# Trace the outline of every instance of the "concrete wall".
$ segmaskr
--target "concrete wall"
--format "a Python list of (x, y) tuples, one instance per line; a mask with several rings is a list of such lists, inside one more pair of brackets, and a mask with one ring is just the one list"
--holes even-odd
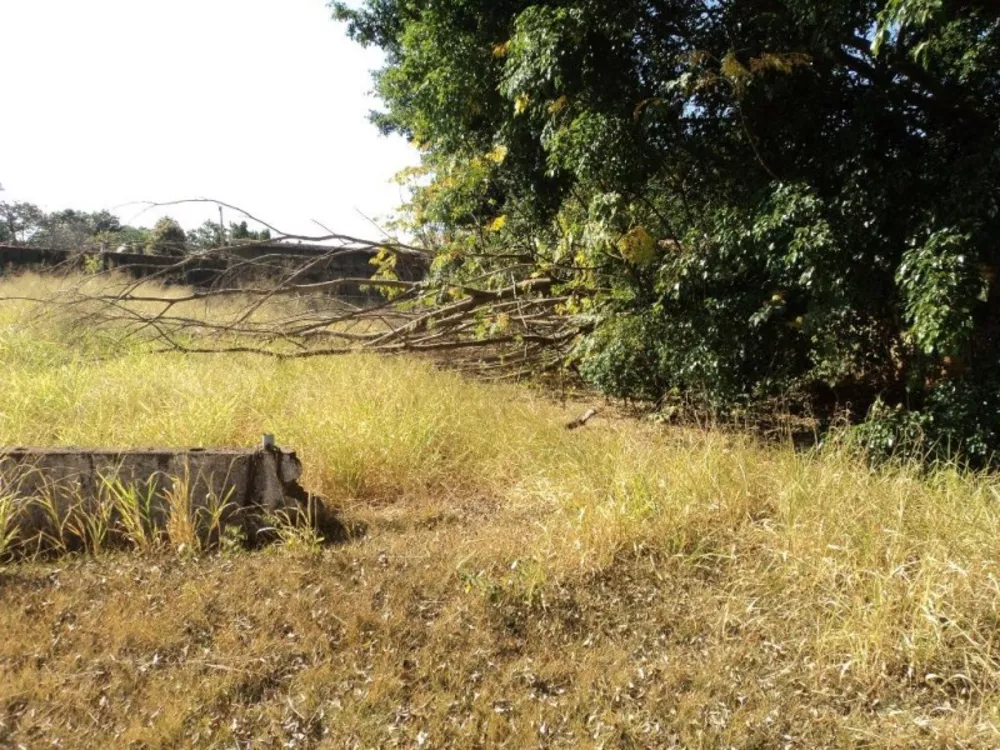
[[(234, 286), (264, 279), (284, 278), (313, 260), (313, 265), (297, 278), (298, 283), (315, 283), (344, 278), (370, 278), (376, 270), (369, 261), (377, 254), (373, 250), (360, 249), (328, 258), (323, 258), (332, 248), (319, 246), (275, 244), (249, 246), (228, 251), (224, 254), (187, 258), (183, 266), (178, 266), (180, 258), (127, 253), (75, 252), (0, 245), (0, 271), (39, 268), (58, 268), (76, 270), (97, 264), (102, 270), (119, 270), (137, 279), (154, 277), (165, 283), (178, 283), (201, 288), (216, 286)], [(427, 263), (422, 257), (402, 255), (397, 263), (397, 273), (403, 280), (420, 280), (427, 272)], [(357, 284), (340, 288), (337, 297), (365, 297)]]
[[(10, 518), (7, 530), (15, 530), (20, 546), (37, 549), (45, 546), (46, 537), (57, 536), (65, 547), (84, 544), (73, 531), (74, 519), (106, 515), (111, 528), (120, 527), (122, 487), (134, 491), (135, 497), (148, 499), (148, 519), (150, 530), (165, 530), (171, 514), (181, 507), (175, 498), (184, 496), (190, 503), (190, 518), (203, 520), (202, 537), (207, 543), (225, 527), (240, 526), (249, 542), (257, 542), (262, 529), (271, 527), (275, 515), (301, 522), (308, 520), (328, 524), (332, 521), (321, 501), (308, 495), (298, 483), (302, 466), (295, 453), (267, 446), (258, 450), (142, 450), (134, 451), (16, 448), (0, 450), (0, 510), (6, 509)], [(219, 522), (213, 529), (208, 522), (212, 516)]]

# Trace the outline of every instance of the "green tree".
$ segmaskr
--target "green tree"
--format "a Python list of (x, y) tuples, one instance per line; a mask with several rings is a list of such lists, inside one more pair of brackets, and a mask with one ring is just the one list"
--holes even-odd
[(194, 249), (202, 251), (221, 247), (226, 244), (225, 231), (221, 224), (207, 219), (202, 225), (188, 233), (188, 241)]
[(231, 221), (229, 229), (229, 236), (232, 242), (236, 243), (265, 241), (271, 239), (271, 234), (268, 229), (254, 230), (249, 229), (247, 221), (236, 223)]
[(268, 240), (271, 238), (270, 231), (266, 229), (258, 231), (249, 229), (247, 221), (235, 222), (230, 222), (228, 229), (224, 229), (222, 225), (207, 219), (200, 227), (188, 233), (188, 239), (191, 245), (198, 250), (207, 250), (222, 247), (227, 245)]
[(187, 235), (179, 223), (171, 217), (163, 217), (156, 222), (146, 241), (145, 252), (152, 255), (182, 256), (188, 251)]
[[(332, 4), (356, 41), (384, 49), (387, 63), (374, 77), (386, 109), (372, 115), (376, 125), (411, 138), (423, 154), (406, 220), (440, 251), (435, 270), (446, 280), (479, 276), (519, 255), (518, 274), (550, 274), (569, 298), (567, 312), (590, 317), (594, 331), (578, 348), (584, 375), (611, 394), (658, 399), (680, 390), (722, 411), (790, 392), (819, 408), (848, 403), (863, 417), (873, 404), (900, 405), (938, 437), (984, 457), (1000, 431), (1000, 244), (1000, 6), (986, 0), (725, 0), (701, 3), (684, 0), (564, 0), (538, 3), (526, 0), (367, 0), (361, 8)], [(879, 432), (889, 446), (897, 432)]]
[(44, 220), (44, 212), (33, 204), (22, 202), (5, 202), (0, 202), (0, 241), (17, 245), (28, 244), (38, 232)]
[(44, 215), (39, 221), (38, 231), (33, 235), (31, 243), (41, 247), (63, 250), (76, 250), (91, 249), (113, 241), (112, 236), (121, 231), (122, 226), (118, 218), (106, 210), (92, 213), (69, 209)]
[(140, 254), (145, 252), (145, 248), (150, 236), (150, 230), (144, 227), (135, 227), (124, 225), (117, 230), (97, 233), (88, 242), (88, 246), (115, 252), (120, 252)]

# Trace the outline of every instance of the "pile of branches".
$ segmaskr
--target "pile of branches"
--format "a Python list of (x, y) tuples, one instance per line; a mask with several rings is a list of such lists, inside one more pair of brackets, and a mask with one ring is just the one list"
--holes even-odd
[[(72, 312), (72, 319), (85, 326), (99, 326), (156, 342), (158, 350), (196, 354), (252, 353), (285, 359), (330, 356), (366, 352), (382, 354), (427, 354), (457, 368), (498, 379), (515, 378), (559, 367), (589, 324), (584, 318), (563, 312), (571, 296), (557, 293), (558, 281), (550, 277), (524, 278), (514, 273), (524, 264), (502, 262), (474, 279), (454, 282), (428, 274), (417, 280), (400, 279), (393, 272), (396, 258), (429, 270), (433, 255), (418, 247), (387, 238), (373, 241), (331, 232), (315, 236), (284, 233), (253, 216), (275, 235), (266, 242), (247, 243), (186, 257), (138, 279), (126, 278), (119, 270), (97, 274), (107, 278), (96, 284), (91, 276), (71, 286), (58, 299), (55, 310)], [(310, 275), (339, 258), (361, 251), (379, 259), (371, 275), (309, 282)], [(211, 288), (192, 289), (156, 284), (182, 276), (188, 267), (208, 262), (225, 263), (227, 270)], [(247, 259), (247, 247), (270, 246), (284, 242), (305, 242), (327, 246), (327, 252), (305, 256), (277, 252)], [(360, 288), (369, 294), (360, 304), (342, 296), (343, 292)], [(250, 285), (237, 280), (249, 277), (261, 280)]]

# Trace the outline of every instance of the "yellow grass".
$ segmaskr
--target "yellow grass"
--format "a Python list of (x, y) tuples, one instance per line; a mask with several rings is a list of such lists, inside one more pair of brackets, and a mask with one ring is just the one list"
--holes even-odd
[[(113, 554), (9, 566), (0, 578), (0, 746), (60, 741), (66, 746), (371, 747), (978, 747), (999, 745), (1000, 479), (945, 470), (928, 477), (906, 467), (877, 473), (839, 451), (807, 454), (718, 431), (672, 430), (625, 419), (600, 418), (574, 433), (561, 426), (578, 412), (520, 388), (479, 385), (416, 360), (357, 357), (281, 362), (253, 356), (204, 357), (152, 354), (141, 344), (113, 345), (106, 331), (81, 331), (24, 303), (0, 301), (0, 444), (217, 447), (255, 444), (264, 431), (301, 453), (307, 485), (368, 529), (363, 537), (339, 547), (286, 544), (261, 552), (211, 555)], [(54, 282), (28, 278), (0, 285), (0, 295), (49, 294)]]

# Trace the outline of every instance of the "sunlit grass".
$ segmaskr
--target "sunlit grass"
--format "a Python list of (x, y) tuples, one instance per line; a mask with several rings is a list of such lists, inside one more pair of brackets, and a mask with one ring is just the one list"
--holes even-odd
[[(369, 526), (368, 538), (342, 551), (307, 550), (327, 576), (357, 576), (389, 559), (415, 559), (379, 585), (402, 599), (379, 621), (370, 599), (348, 597), (335, 616), (346, 623), (341, 648), (362, 648), (374, 631), (412, 639), (422, 590), (433, 591), (455, 626), (467, 623), (468, 653), (448, 626), (419, 637), (421, 660), (452, 659), (456, 670), (483, 671), (474, 649), (496, 649), (525, 629), (538, 639), (477, 689), (490, 699), (476, 725), (478, 741), (537, 742), (540, 724), (554, 721), (544, 704), (518, 704), (519, 725), (511, 726), (506, 713), (517, 670), (530, 669), (568, 687), (563, 743), (610, 741), (615, 731), (642, 732), (612, 703), (588, 704), (588, 695), (611, 696), (657, 672), (663, 690), (650, 685), (629, 711), (674, 732), (684, 746), (778, 742), (782, 733), (824, 744), (992, 744), (1000, 701), (1000, 478), (945, 469), (928, 476), (912, 466), (873, 471), (853, 455), (832, 449), (809, 454), (719, 431), (673, 430), (625, 419), (600, 419), (573, 433), (562, 427), (577, 412), (516, 387), (478, 384), (412, 359), (359, 356), (283, 362), (249, 355), (197, 356), (151, 354), (144, 344), (119, 345), (103, 331), (80, 336), (71, 322), (43, 316), (29, 303), (0, 303), (0, 346), (6, 373), (0, 396), (0, 445), (165, 446), (252, 446), (265, 431), (299, 452), (305, 464), (304, 484)], [(338, 699), (354, 735), (334, 728), (332, 737), (388, 741), (376, 724), (403, 699), (398, 663), (374, 658), (365, 695)], [(458, 745), (470, 737), (447, 725), (447, 706), (461, 688), (425, 663), (429, 725)], [(349, 673), (348, 661), (314, 665), (293, 688), (314, 692)], [(304, 620), (317, 603), (305, 587), (291, 592)], [(0, 293), (50, 283), (31, 279), (0, 285)], [(650, 746), (666, 746), (665, 734), (646, 736)], [(586, 717), (597, 711), (607, 716), (602, 728)], [(579, 610), (579, 627), (560, 620)]]

